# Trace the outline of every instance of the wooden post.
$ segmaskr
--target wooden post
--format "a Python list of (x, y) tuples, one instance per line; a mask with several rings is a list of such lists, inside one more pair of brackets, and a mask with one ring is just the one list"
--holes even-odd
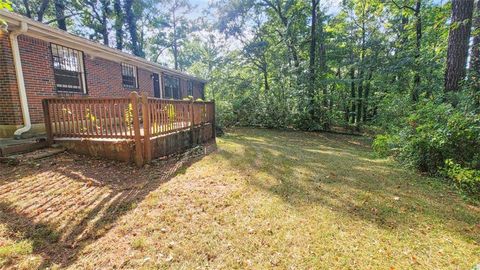
[(48, 104), (48, 100), (44, 99), (42, 101), (43, 110), (44, 122), (47, 135), (47, 143), (49, 146), (53, 144), (52, 124), (51, 121), (49, 108)]
[(134, 160), (136, 164), (138, 167), (142, 167), (143, 163), (144, 163), (143, 158), (143, 152), (141, 139), (140, 128), (138, 109), (138, 101), (139, 95), (135, 91), (130, 93), (130, 101), (132, 105), (133, 129), (134, 133), (135, 145), (135, 155)]
[(193, 99), (192, 99), (189, 106), (190, 110), (191, 123), (190, 124), (191, 141), (191, 145), (193, 146), (195, 141), (194, 138), (194, 128), (195, 124), (194, 123), (195, 119), (194, 110), (194, 103)]
[(150, 114), (148, 102), (148, 97), (146, 93), (142, 93), (142, 107), (143, 121), (144, 139), (143, 137), (144, 145), (144, 152), (145, 162), (147, 163), (151, 161), (152, 157), (152, 152), (150, 139), (151, 135)]

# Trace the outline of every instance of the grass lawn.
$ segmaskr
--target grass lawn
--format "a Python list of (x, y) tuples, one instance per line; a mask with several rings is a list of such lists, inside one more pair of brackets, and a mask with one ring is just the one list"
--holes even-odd
[(65, 154), (33, 164), (14, 167), (0, 165), (0, 266), (30, 269), (40, 267), (83, 269), (115, 268), (138, 269), (204, 269), (261, 269), (266, 268), (297, 269), (471, 269), (480, 262), (480, 207), (467, 204), (450, 186), (400, 167), (391, 161), (374, 157), (365, 138), (342, 135), (249, 129), (236, 129), (217, 139), (218, 151), (207, 156), (191, 159), (184, 157), (155, 164), (140, 170), (118, 163)]

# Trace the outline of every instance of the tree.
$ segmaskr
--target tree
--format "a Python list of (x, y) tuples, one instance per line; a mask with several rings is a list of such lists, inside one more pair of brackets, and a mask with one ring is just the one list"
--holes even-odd
[(116, 45), (115, 47), (120, 50), (124, 49), (123, 48), (123, 39), (124, 31), (123, 33), (124, 18), (124, 14), (122, 8), (121, 1), (119, 0), (114, 0), (114, 6), (115, 20), (114, 27), (116, 35)]
[(65, 14), (65, 5), (64, 0), (54, 0), (55, 14), (56, 20), (59, 28), (65, 31), (67, 31), (66, 17)]
[(50, 1), (50, 0), (18, 0), (13, 2), (14, 6), (18, 8), (14, 10), (29, 18), (34, 19), (40, 22), (43, 22), (44, 17), (45, 13), (48, 9)]
[(144, 53), (139, 43), (137, 28), (137, 20), (133, 5), (135, 1), (131, 0), (125, 0), (125, 5), (124, 7), (126, 16), (125, 18), (128, 28), (130, 36), (131, 45), (132, 51), (133, 54), (137, 56), (144, 57)]
[(191, 29), (190, 22), (186, 19), (185, 14), (191, 11), (191, 6), (187, 0), (172, 0), (168, 8), (168, 12), (167, 23), (170, 33), (166, 35), (168, 44), (167, 45), (171, 50), (172, 56), (173, 54), (174, 68), (177, 70), (183, 70), (183, 67), (179, 67), (180, 50)]
[(92, 29), (95, 33), (89, 39), (97, 39), (97, 36), (100, 36), (103, 44), (108, 46), (109, 44), (108, 22), (112, 12), (111, 8), (111, 4), (110, 0), (83, 0), (78, 8), (81, 9), (83, 8), (83, 15), (82, 13), (83, 25), (84, 25)]
[[(422, 1), (420, 0), (415, 0), (415, 5), (413, 7), (406, 5), (402, 5), (398, 4), (395, 0), (391, 0), (397, 8), (413, 12), (415, 19), (415, 52), (414, 56), (415, 62), (415, 66), (420, 64), (419, 60), (421, 51), (422, 29), (422, 19), (421, 15)], [(421, 79), (420, 75), (418, 70), (416, 70), (414, 75), (413, 84), (414, 82), (411, 97), (414, 102), (418, 101), (419, 97), (419, 90)], [(408, 19), (402, 15), (402, 28), (403, 30), (408, 20)]]
[(469, 47), (470, 35), (471, 31), (473, 8), (474, 0), (452, 0), (452, 8), (451, 25), (448, 38), (447, 65), (445, 76), (445, 92), (458, 92), (460, 89), (460, 83), (464, 80), (466, 73), (466, 69)]
[(315, 73), (316, 69), (315, 63), (317, 46), (317, 35), (318, 35), (316, 27), (318, 22), (317, 19), (317, 14), (318, 10), (319, 2), (318, 0), (311, 0), (311, 20), (310, 41), (309, 64), (310, 81), (309, 85), (308, 98), (308, 104), (309, 108), (308, 109), (312, 121), (315, 117), (314, 112), (315, 112), (314, 108), (315, 104), (314, 100), (315, 96), (315, 90), (316, 86), (315, 81), (316, 77)]

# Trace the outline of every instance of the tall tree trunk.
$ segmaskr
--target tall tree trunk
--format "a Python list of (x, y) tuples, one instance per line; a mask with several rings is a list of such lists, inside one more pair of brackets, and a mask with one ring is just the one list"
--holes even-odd
[[(414, 15), (416, 19), (415, 28), (416, 26), (416, 46), (415, 59), (415, 63), (418, 68), (419, 64), (419, 60), (421, 51), (422, 27), (421, 8), (421, 0), (416, 0), (416, 4), (415, 8)], [(420, 75), (418, 69), (415, 70), (414, 80), (414, 84), (412, 94), (412, 99), (414, 102), (418, 101), (419, 97), (419, 89), (421, 80)]]
[(360, 124), (362, 120), (363, 104), (363, 97), (364, 75), (365, 64), (366, 42), (366, 37), (365, 14), (365, 7), (364, 7), (362, 12), (361, 43), (360, 67), (359, 78), (360, 80), (358, 86), (357, 103), (357, 107), (356, 124)]
[[(318, 34), (319, 40), (318, 53), (319, 61), (318, 66), (319, 74), (318, 78), (323, 79), (326, 71), (327, 69), (327, 64), (325, 42), (325, 36), (323, 24), (323, 19), (322, 14), (319, 13), (318, 18)], [(329, 102), (327, 87), (326, 88), (324, 84), (322, 84), (322, 104), (325, 109), (328, 106)]]
[(143, 54), (141, 48), (139, 47), (138, 38), (136, 19), (136, 17), (134, 13), (132, 5), (133, 5), (133, 0), (125, 0), (125, 5), (126, 21), (130, 35), (131, 41), (132, 50), (134, 55), (143, 57)]
[(120, 50), (124, 49), (123, 48), (123, 30), (124, 18), (121, 4), (120, 0), (114, 0), (115, 24), (114, 22), (114, 24), (116, 39), (116, 48)]
[(359, 76), (360, 80), (358, 85), (357, 104), (356, 120), (355, 123), (359, 125), (362, 120), (363, 104), (363, 85), (364, 83), (362, 78), (364, 77), (364, 73), (362, 67), (360, 70)]
[(43, 22), (43, 18), (46, 10), (47, 10), (50, 0), (42, 0), (42, 1), (38, 9), (37, 16), (37, 21), (42, 22)]
[(311, 119), (314, 119), (315, 115), (314, 105), (315, 89), (315, 62), (317, 34), (316, 28), (317, 18), (317, 8), (318, 0), (312, 0), (311, 3), (311, 36), (309, 60), (309, 69), (310, 81), (308, 95), (308, 111)]
[(470, 67), (471, 73), (472, 87), (474, 92), (475, 104), (477, 108), (480, 108), (480, 0), (477, 0), (476, 11), (473, 23), (474, 38), (473, 39), (471, 58)]
[(61, 29), (65, 31), (67, 31), (67, 28), (65, 16), (65, 7), (64, 0), (55, 0), (54, 5), (55, 3), (55, 13), (58, 26), (59, 29)]
[(104, 17), (102, 21), (102, 32), (103, 44), (107, 46), (109, 46), (109, 40), (107, 24), (107, 17)]
[(473, 28), (474, 34), (472, 50), (470, 66), (471, 70), (477, 73), (480, 73), (480, 1), (477, 0), (476, 11), (473, 23)]
[(270, 92), (270, 88), (268, 80), (268, 75), (267, 62), (264, 58), (263, 62), (263, 66), (262, 69), (264, 80), (264, 85), (265, 91), (266, 93)]
[[(295, 46), (296, 46), (296, 39), (287, 31), (288, 32), (284, 35), (279, 32), (282, 40), (284, 40), (287, 47), (291, 54), (297, 74), (301, 74), (301, 70), (299, 70), (300, 63), (297, 50)], [(273, 9), (278, 16), (282, 24), (285, 29), (288, 29), (290, 24), (288, 20), (287, 16), (285, 16), (282, 10), (281, 3), (280, 1), (263, 0), (264, 3), (268, 6)]]
[[(347, 123), (349, 122), (350, 108), (350, 104), (349, 104), (347, 96), (344, 96), (343, 93), (340, 99), (342, 100), (344, 111), (344, 119), (345, 123)], [(340, 66), (337, 71), (338, 80), (340, 81), (342, 77), (341, 76), (341, 71)], [(345, 86), (347, 86), (346, 84)]]
[(368, 108), (370, 95), (371, 81), (371, 80), (373, 76), (373, 72), (370, 70), (368, 73), (367, 78), (364, 95), (364, 100), (362, 118), (363, 116), (363, 122), (366, 122), (368, 119)]
[(178, 51), (178, 46), (177, 29), (176, 22), (177, 24), (175, 11), (174, 9), (172, 13), (173, 29), (173, 39), (172, 48), (174, 60), (174, 64), (175, 70), (177, 70), (179, 69), (178, 56), (179, 52)]
[(471, 70), (477, 73), (480, 73), (480, 1), (477, 1), (476, 10), (475, 16), (473, 22), (473, 29), (474, 35), (472, 49), (471, 59), (470, 66)]
[(101, 1), (102, 5), (102, 16), (101, 20), (102, 30), (101, 28), (103, 40), (104, 45), (109, 46), (108, 24), (108, 18), (110, 14), (110, 0), (103, 0)]
[(30, 7), (29, 0), (23, 0), (23, 2), (25, 9), (26, 13), (25, 11), (25, 16), (29, 18), (32, 18)]
[(355, 81), (355, 69), (352, 67), (350, 70), (350, 77), (351, 81), (350, 85), (351, 109), (352, 114), (351, 121), (352, 125), (355, 121), (356, 103), (356, 95), (355, 88), (356, 90), (354, 79)]
[(474, 0), (452, 0), (452, 27), (450, 27), (448, 41), (447, 60), (447, 64), (445, 76), (445, 93), (459, 91), (462, 80), (464, 80), (466, 73), (466, 68), (471, 30), (472, 19)]

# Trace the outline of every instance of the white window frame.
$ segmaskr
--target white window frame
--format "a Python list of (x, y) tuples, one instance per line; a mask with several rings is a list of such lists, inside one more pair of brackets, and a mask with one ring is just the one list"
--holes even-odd
[[(80, 87), (74, 87), (77, 85), (62, 84), (58, 83), (55, 77), (55, 84), (57, 92), (80, 93), (86, 94), (87, 92), (85, 72), (84, 63), (84, 58), (83, 51), (77, 50), (72, 48), (57, 44), (51, 42), (50, 47), (52, 58), (52, 63), (54, 72), (54, 76), (56, 76), (56, 72), (63, 71), (77, 72), (80, 77)], [(65, 60), (66, 56), (71, 59)], [(56, 66), (57, 63), (60, 67)]]
[[(122, 62), (121, 65), (122, 84), (124, 88), (133, 89), (138, 89), (139, 86), (138, 81), (138, 68), (135, 66), (131, 64)], [(123, 76), (128, 76), (131, 75), (134, 79), (134, 86), (126, 84), (125, 83)], [(123, 72), (128, 69), (131, 68), (132, 68), (132, 70), (131, 74), (126, 74)]]

